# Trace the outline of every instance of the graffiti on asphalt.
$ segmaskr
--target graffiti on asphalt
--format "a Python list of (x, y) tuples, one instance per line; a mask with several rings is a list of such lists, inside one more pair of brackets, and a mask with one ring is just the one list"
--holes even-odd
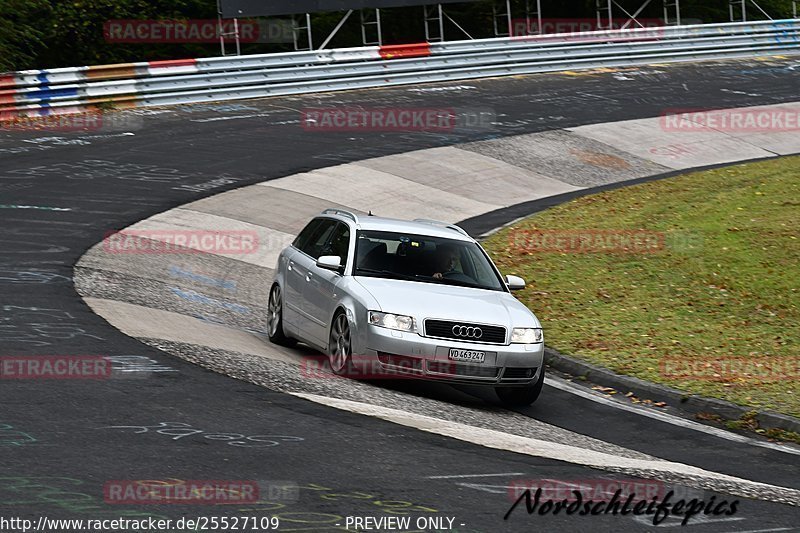
[(0, 447), (21, 446), (37, 442), (37, 439), (28, 434), (16, 429), (12, 425), (0, 423)]
[(247, 436), (241, 433), (210, 432), (192, 427), (190, 424), (174, 422), (162, 422), (156, 425), (142, 425), (108, 426), (97, 429), (120, 429), (133, 430), (134, 434), (154, 433), (172, 437), (172, 442), (189, 437), (194, 437), (223, 442), (228, 445), (249, 448), (261, 448), (278, 446), (282, 443), (305, 441), (302, 437), (282, 435), (257, 435)]
[(90, 338), (98, 340), (106, 340), (101, 337), (92, 334), (80, 327), (79, 322), (72, 314), (63, 310), (9, 305), (2, 305), (0, 309), (0, 345), (7, 346), (13, 343), (24, 343), (38, 347), (49, 346), (58, 341), (69, 340), (77, 338)]

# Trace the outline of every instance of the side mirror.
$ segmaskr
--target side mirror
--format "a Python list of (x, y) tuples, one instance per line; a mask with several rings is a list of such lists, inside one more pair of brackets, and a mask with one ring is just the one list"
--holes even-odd
[(317, 267), (329, 270), (338, 271), (341, 267), (341, 256), (322, 256), (317, 260), (316, 265)]
[(506, 283), (509, 289), (513, 291), (525, 289), (526, 285), (526, 281), (519, 277), (511, 275), (507, 275), (505, 278)]

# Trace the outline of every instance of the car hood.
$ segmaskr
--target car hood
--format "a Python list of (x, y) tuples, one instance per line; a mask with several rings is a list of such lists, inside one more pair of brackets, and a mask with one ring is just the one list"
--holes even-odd
[(539, 321), (531, 311), (509, 293), (448, 285), (358, 276), (356, 280), (375, 298), (380, 307), (379, 311), (413, 316), (419, 323), (427, 318), (501, 325), (511, 327), (541, 327)]

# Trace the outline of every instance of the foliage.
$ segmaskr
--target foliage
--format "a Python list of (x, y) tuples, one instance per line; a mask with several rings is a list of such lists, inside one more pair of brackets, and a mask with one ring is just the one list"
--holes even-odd
[[(30, 68), (46, 68), (219, 55), (218, 44), (122, 44), (105, 42), (103, 33), (104, 23), (111, 19), (212, 19), (216, 17), (216, 0), (1, 0), (0, 5), (0, 71)], [(417, 42), (425, 38), (422, 6), (383, 10), (384, 39), (387, 44)], [(491, 0), (445, 5), (446, 13), (474, 38), (493, 37), (493, 13)], [(728, 0), (681, 0), (682, 13), (685, 20), (700, 20), (707, 23), (728, 21)], [(560, 0), (542, 0), (542, 14), (548, 18), (595, 18), (595, 0), (564, 2)], [(331, 43), (330, 47), (361, 46), (361, 30), (357, 11)], [(313, 16), (314, 40), (318, 46), (339, 21), (342, 13), (321, 13)], [(775, 18), (791, 17), (791, 0), (758, 0), (758, 4)], [(244, 53), (261, 53), (291, 50), (292, 44), (250, 44), (243, 47)], [(448, 19), (444, 24), (447, 39), (459, 39), (467, 37)], [(640, 16), (659, 19), (663, 15), (660, 2), (653, 2)], [(635, 12), (644, 0), (619, 0), (619, 5), (629, 12)], [(524, 18), (524, 0), (513, 0), (513, 18)], [(750, 2), (747, 18), (755, 19), (764, 18)], [(619, 18), (624, 13), (617, 7), (615, 13)]]
[(42, 26), (36, 21), (47, 20), (51, 16), (50, 3), (46, 0), (1, 0), (0, 5), (0, 72), (15, 69), (29, 68), (36, 63), (44, 47)]

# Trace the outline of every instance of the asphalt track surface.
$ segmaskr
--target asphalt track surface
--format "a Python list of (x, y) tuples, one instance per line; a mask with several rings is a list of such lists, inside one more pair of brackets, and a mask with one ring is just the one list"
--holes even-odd
[[(452, 517), (454, 530), (478, 532), (551, 530), (613, 531), (675, 530), (679, 523), (671, 519), (659, 527), (630, 517), (529, 516), (520, 508), (506, 521), (502, 520), (511, 503), (503, 487), (510, 479), (612, 479), (616, 475), (560, 462), (493, 450), (329, 408), (203, 370), (126, 337), (90, 311), (71, 286), (72, 265), (108, 232), (190, 201), (247, 184), (350, 161), (454, 143), (603, 122), (658, 116), (664, 108), (718, 108), (794, 102), (800, 82), (796, 60), (734, 62), (639, 69), (621, 77), (613, 72), (576, 75), (557, 74), (265, 100), (175, 109), (168, 113), (142, 115), (141, 126), (131, 132), (0, 133), (0, 355), (96, 355), (145, 357), (172, 371), (119, 374), (102, 381), (0, 381), (0, 517), (109, 518), (129, 514), (179, 518), (183, 516), (280, 516), (282, 531), (336, 531), (348, 515)], [(797, 456), (735, 443), (599, 405), (548, 387), (539, 403), (522, 413), (558, 426), (662, 458), (770, 484), (800, 488)], [(501, 124), (491, 131), (458, 131), (447, 134), (401, 133), (309, 133), (298, 126), (301, 108), (336, 106), (492, 109)], [(297, 487), (260, 505), (198, 506), (122, 506), (103, 503), (103, 486), (108, 480), (251, 480)], [(798, 531), (798, 507), (741, 498), (736, 516), (689, 522), (690, 531)], [(480, 397), (434, 384), (414, 387), (413, 393), (467, 403), (481, 403)], [(205, 184), (222, 176), (235, 177), (236, 183), (198, 193), (180, 186)], [(195, 431), (163, 431), (163, 423), (184, 424)], [(104, 171), (84, 163), (92, 159), (109, 162)], [(59, 207), (70, 211), (31, 209), (19, 206)], [(390, 385), (409, 392), (410, 383)], [(448, 477), (492, 474), (488, 477)]]

